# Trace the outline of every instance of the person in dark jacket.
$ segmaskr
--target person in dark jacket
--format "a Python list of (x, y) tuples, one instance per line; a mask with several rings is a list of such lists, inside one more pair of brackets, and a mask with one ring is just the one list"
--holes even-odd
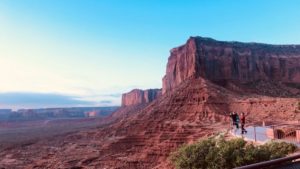
[(237, 112), (236, 114), (235, 112), (236, 116), (236, 128), (239, 129), (240, 118)]
[(245, 128), (245, 116), (244, 112), (242, 112), (241, 117), (241, 134), (247, 133), (247, 130)]
[(239, 129), (239, 117), (237, 113), (235, 112), (234, 111), (232, 115), (233, 123), (236, 127), (236, 129)]

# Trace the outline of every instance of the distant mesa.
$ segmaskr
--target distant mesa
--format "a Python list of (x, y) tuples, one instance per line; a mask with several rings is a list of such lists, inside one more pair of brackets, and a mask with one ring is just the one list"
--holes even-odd
[(97, 111), (89, 111), (91, 112), (87, 112), (85, 113), (86, 117), (95, 117), (99, 116)]
[(33, 120), (61, 118), (74, 118), (95, 117), (106, 117), (108, 116), (119, 108), (120, 107), (114, 106), (116, 107), (84, 107), (62, 108), (55, 108), (33, 109), (22, 109), (15, 111), (13, 111), (9, 109), (0, 109), (0, 121), (3, 120)]
[(152, 101), (161, 96), (161, 89), (149, 89), (145, 90), (135, 89), (131, 91), (122, 95), (122, 106), (130, 106), (143, 104), (152, 102)]

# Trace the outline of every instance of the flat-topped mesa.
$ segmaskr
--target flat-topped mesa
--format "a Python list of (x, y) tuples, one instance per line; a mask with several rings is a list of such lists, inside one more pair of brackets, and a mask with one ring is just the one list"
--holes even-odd
[(255, 43), (227, 42), (223, 41), (218, 41), (209, 38), (195, 37), (191, 37), (185, 45), (175, 48), (171, 50), (167, 65), (166, 74), (163, 79), (163, 86), (162, 93), (165, 93), (173, 89), (182, 82), (190, 78), (202, 77), (209, 80), (217, 82), (220, 81), (233, 81), (241, 83), (247, 83), (261, 80), (274, 81), (285, 83), (295, 84), (300, 83), (300, 45), (274, 45)]
[(145, 90), (135, 89), (131, 91), (122, 95), (122, 106), (129, 106), (142, 104), (146, 103), (150, 103), (151, 102), (157, 98), (161, 95), (161, 89), (151, 89)]

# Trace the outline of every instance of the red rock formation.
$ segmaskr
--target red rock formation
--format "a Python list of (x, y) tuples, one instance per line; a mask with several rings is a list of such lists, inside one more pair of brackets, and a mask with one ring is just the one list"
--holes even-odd
[(161, 90), (159, 89), (151, 89), (145, 90), (135, 89), (131, 91), (122, 95), (122, 106), (129, 106), (143, 104), (152, 102), (154, 100), (161, 95)]
[(233, 81), (240, 83), (249, 83), (263, 80), (268, 81), (272, 80), (284, 83), (293, 84), (300, 84), (300, 45), (271, 45), (255, 43), (226, 42), (213, 40), (209, 38), (195, 37), (191, 37), (185, 45), (172, 49), (167, 65), (166, 74), (163, 79), (163, 93), (170, 91), (187, 79), (195, 77), (202, 77), (206, 79), (218, 82)]
[(136, 90), (122, 96), (123, 107), (109, 117), (113, 119), (100, 128), (74, 133), (63, 137), (26, 146), (19, 149), (11, 149), (0, 152), (0, 164), (6, 168), (103, 168), (119, 168), (126, 169), (153, 168), (160, 169), (173, 167), (168, 163), (168, 155), (182, 144), (194, 142), (210, 135), (228, 130), (230, 122), (228, 112), (247, 112), (247, 124), (265, 121), (288, 120), (300, 119), (300, 114), (296, 111), (299, 107), (300, 90), (299, 86), (299, 64), (298, 60), (299, 46), (277, 46), (258, 44), (248, 44), (233, 42), (220, 42), (203, 38), (191, 38), (186, 45), (172, 50), (168, 65), (163, 87), (165, 94), (156, 99), (148, 92)]

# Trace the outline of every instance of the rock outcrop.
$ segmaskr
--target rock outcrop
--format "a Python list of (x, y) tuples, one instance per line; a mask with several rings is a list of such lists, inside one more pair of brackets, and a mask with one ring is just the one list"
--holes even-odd
[(151, 102), (157, 98), (161, 95), (161, 89), (149, 89), (145, 90), (135, 89), (131, 91), (122, 95), (122, 106), (129, 106), (142, 104), (146, 103), (150, 103)]
[(275, 81), (292, 85), (300, 83), (300, 45), (273, 45), (254, 43), (228, 42), (214, 40), (209, 38), (195, 37), (191, 37), (185, 45), (172, 49), (167, 65), (166, 74), (163, 79), (163, 93), (165, 93), (172, 90), (182, 82), (190, 78), (200, 77), (217, 82), (231, 81), (241, 83), (241, 84), (250, 83), (262, 80), (265, 81)]

